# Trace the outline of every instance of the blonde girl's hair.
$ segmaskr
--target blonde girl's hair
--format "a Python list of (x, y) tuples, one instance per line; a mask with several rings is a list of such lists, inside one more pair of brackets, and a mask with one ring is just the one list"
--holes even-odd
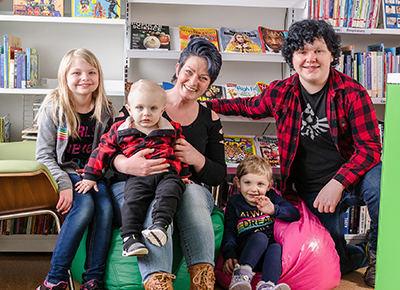
[[(103, 74), (100, 63), (94, 54), (86, 48), (79, 48), (77, 49), (72, 49), (66, 53), (60, 63), (58, 71), (58, 80), (59, 86), (45, 97), (41, 109), (40, 116), (44, 108), (51, 105), (52, 109), (52, 118), (54, 123), (57, 124), (57, 118), (60, 125), (67, 126), (68, 132), (68, 136), (72, 136), (74, 139), (79, 137), (77, 129), (80, 125), (80, 119), (75, 106), (75, 103), (72, 92), (69, 90), (67, 82), (67, 75), (74, 61), (78, 56), (98, 70), (99, 84), (96, 90), (91, 94), (95, 104), (94, 112), (91, 118), (95, 118), (98, 122), (102, 123), (101, 115), (104, 110), (113, 116), (113, 110), (112, 103), (107, 98), (105, 91)], [(63, 119), (64, 114), (66, 117), (66, 125)]]
[(250, 155), (240, 162), (239, 166), (237, 167), (236, 176), (239, 180), (243, 176), (249, 174), (255, 174), (264, 175), (268, 176), (269, 180), (272, 180), (273, 172), (272, 173), (272, 168), (270, 164), (267, 160), (260, 156), (256, 155)]

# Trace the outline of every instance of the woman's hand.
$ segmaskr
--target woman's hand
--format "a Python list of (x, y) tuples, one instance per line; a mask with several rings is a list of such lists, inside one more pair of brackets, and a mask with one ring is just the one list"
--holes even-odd
[(198, 172), (204, 167), (205, 161), (205, 157), (192, 146), (189, 142), (184, 139), (177, 139), (176, 144), (175, 142), (174, 149), (175, 155), (179, 158), (181, 162), (194, 166), (196, 172)]
[(238, 260), (236, 259), (231, 259), (233, 258), (226, 260), (223, 265), (223, 273), (230, 275), (232, 275), (235, 266), (238, 262)]
[(71, 189), (66, 189), (59, 192), (59, 198), (58, 202), (56, 206), (57, 211), (61, 213), (61, 214), (65, 214), (69, 212), (72, 206), (73, 196), (73, 190)]
[(146, 159), (145, 156), (154, 152), (154, 149), (143, 149), (135, 154), (128, 158), (121, 154), (116, 156), (114, 159), (114, 166), (119, 172), (130, 175), (139, 176), (145, 176), (165, 172), (169, 171), (167, 169), (170, 165), (167, 163), (165, 158), (153, 159)]

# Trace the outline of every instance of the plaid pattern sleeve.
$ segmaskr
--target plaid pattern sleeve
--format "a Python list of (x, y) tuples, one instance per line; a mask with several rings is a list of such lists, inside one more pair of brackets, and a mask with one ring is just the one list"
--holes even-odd
[(371, 99), (365, 89), (357, 82), (353, 79), (335, 71), (333, 75), (335, 87), (335, 96), (328, 105), (328, 111), (331, 121), (330, 123), (332, 135), (339, 150), (347, 162), (339, 169), (334, 178), (341, 183), (349, 192), (353, 189), (363, 175), (380, 161), (381, 155), (381, 145), (377, 117)]
[(84, 168), (85, 178), (91, 180), (95, 180), (102, 174), (102, 169), (108, 166), (110, 161), (111, 156), (116, 152), (119, 148), (117, 140), (117, 133), (118, 127), (125, 121), (120, 121), (113, 124), (108, 132), (102, 135), (99, 146), (92, 152), (88, 162)]
[[(327, 106), (327, 115), (331, 134), (336, 146), (346, 161), (334, 176), (348, 191), (352, 190), (363, 175), (380, 161), (381, 149), (377, 117), (370, 98), (365, 89), (355, 80), (331, 68), (329, 83)], [(207, 101), (207, 106), (216, 112), (226, 115), (240, 115), (257, 119), (271, 116), (275, 118), (279, 143), (282, 185), (282, 192), (286, 198), (292, 187), (289, 177), (291, 166), (294, 160), (300, 136), (301, 122), (301, 104), (299, 98), (299, 76), (295, 74), (288, 78), (274, 82), (258, 96), (251, 98), (228, 99)]]

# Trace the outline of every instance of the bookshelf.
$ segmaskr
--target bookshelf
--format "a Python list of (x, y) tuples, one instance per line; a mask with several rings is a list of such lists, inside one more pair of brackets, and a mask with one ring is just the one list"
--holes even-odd
[[(1, 44), (3, 44), (3, 35), (7, 34), (20, 37), (22, 42), (22, 48), (32, 47), (37, 49), (39, 54), (39, 78), (49, 83), (35, 89), (0, 89), (0, 117), (10, 113), (11, 117), (11, 141), (21, 141), (21, 132), (24, 128), (23, 119), (23, 104), (25, 99), (44, 97), (51, 89), (56, 87), (58, 83), (51, 85), (50, 81), (57, 78), (58, 66), (63, 56), (69, 49), (83, 47), (90, 49), (98, 58), (102, 66), (105, 80), (114, 81), (119, 81), (119, 88), (107, 92), (116, 109), (120, 108), (124, 101), (123, 97), (124, 93), (124, 57), (124, 39), (125, 19), (102, 19), (59, 17), (46, 17), (13, 15), (13, 1), (1, 1), (0, 6), (0, 28)], [(65, 3), (65, 16), (70, 10), (70, 3)]]
[[(102, 66), (107, 94), (117, 110), (124, 104), (124, 41), (125, 19), (95, 19), (85, 18), (25, 16), (13, 15), (13, 1), (0, 1), (0, 33), (1, 37), (5, 34), (21, 37), (23, 48), (32, 47), (37, 49), (39, 53), (39, 77), (42, 81), (39, 88), (31, 89), (0, 89), (0, 117), (10, 113), (11, 117), (11, 141), (21, 141), (21, 132), (31, 120), (32, 116), (26, 117), (27, 110), (34, 109), (30, 105), (35, 99), (43, 99), (45, 95), (57, 86), (57, 74), (58, 66), (63, 56), (69, 49), (83, 47), (90, 49), (98, 58)], [(57, 239), (57, 235), (27, 235), (0, 235), (0, 251), (37, 252), (52, 252)], [(66, 14), (70, 11), (67, 6)], [(122, 18), (126, 14), (122, 11)], [(71, 5), (65, 1), (66, 6)], [(3, 44), (3, 38), (1, 38), (1, 44)]]
[[(12, 15), (12, 7), (8, 1), (0, 2), (0, 33), (21, 36), (23, 48), (28, 46), (37, 48), (42, 57), (39, 61), (40, 79), (55, 79), (59, 62), (66, 51), (74, 47), (85, 47), (93, 51), (101, 62), (106, 79), (123, 83), (124, 80), (134, 81), (140, 78), (150, 78), (158, 82), (169, 81), (174, 72), (174, 68), (180, 54), (179, 47), (178, 25), (184, 25), (200, 28), (218, 28), (225, 26), (234, 28), (253, 29), (259, 25), (274, 29), (287, 29), (290, 23), (307, 17), (307, 0), (257, 0), (244, 2), (239, 0), (126, 0), (126, 20), (77, 19), (68, 17), (60, 18), (17, 16)], [(281, 56), (261, 54), (252, 55), (222, 53), (223, 67), (216, 84), (223, 84), (231, 82), (247, 85), (260, 81), (269, 82), (286, 77), (290, 73)], [(132, 21), (161, 24), (171, 26), (171, 51), (142, 51), (129, 49), (129, 22)], [(0, 116), (11, 112), (12, 124), (12, 141), (18, 141), (21, 135), (23, 115), (23, 98), (42, 97), (50, 91), (48, 87), (28, 90), (0, 89)], [(394, 29), (340, 29), (343, 45), (355, 44), (355, 51), (366, 50), (366, 45), (383, 42), (388, 46), (397, 46), (400, 30)], [(276, 129), (272, 118), (255, 121), (244, 117), (221, 116), (225, 134), (248, 135), (264, 134), (271, 135), (276, 134)], [(19, 243), (30, 243), (32, 237), (0, 236), (0, 251), (24, 248)], [(118, 98), (111, 98), (117, 111), (123, 104), (123, 86), (111, 93)], [(385, 99), (373, 99), (379, 119), (384, 119)], [(31, 244), (40, 250), (41, 237), (34, 237), (37, 241)], [(347, 237), (354, 241), (364, 237), (355, 235)], [(53, 246), (46, 246), (50, 252)]]

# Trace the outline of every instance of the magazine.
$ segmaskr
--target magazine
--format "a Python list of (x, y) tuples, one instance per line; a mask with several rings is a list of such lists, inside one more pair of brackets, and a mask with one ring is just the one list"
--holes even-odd
[(99, 0), (95, 1), (81, 0), (72, 0), (71, 5), (71, 11), (72, 17), (87, 18), (113, 19), (120, 19), (121, 9), (121, 0)]
[(255, 143), (257, 154), (268, 160), (272, 167), (280, 167), (279, 158), (279, 153), (278, 140), (276, 136), (256, 135), (255, 138)]
[(211, 85), (198, 99), (200, 101), (204, 101), (216, 99), (220, 99), (225, 98), (224, 86), (215, 85)]
[(259, 35), (258, 30), (235, 29), (224, 27), (220, 27), (220, 34), (223, 51), (227, 52), (248, 53), (262, 53), (261, 44)]
[(160, 25), (135, 22), (132, 22), (130, 27), (131, 29), (131, 39), (130, 48), (133, 49), (161, 50), (170, 50), (170, 37), (169, 26)]
[(13, 0), (13, 11), (15, 15), (43, 16), (52, 17), (64, 17), (64, 1), (44, 1), (47, 3), (43, 3), (43, 1), (35, 0)]
[(396, 0), (382, 0), (383, 2), (383, 15), (384, 21), (383, 19), (385, 29), (390, 28), (400, 29), (400, 5), (398, 5), (398, 1)]
[(258, 90), (256, 86), (242, 85), (240, 85), (232, 83), (226, 83), (225, 86), (226, 94), (226, 98), (229, 99), (234, 98), (253, 97), (258, 95)]
[(191, 28), (193, 27), (191, 27), (179, 26), (180, 49), (181, 50), (183, 50), (191, 39), (201, 37), (206, 39), (213, 43), (216, 46), (219, 52), (219, 46), (217, 30), (215, 29)]
[(259, 26), (258, 29), (262, 46), (263, 52), (266, 53), (271, 53), (280, 54), (281, 52), (282, 45), (286, 37), (288, 32), (285, 30), (275, 30), (263, 27), (264, 26)]
[(255, 146), (254, 144), (254, 140), (252, 137), (242, 136), (224, 136), (225, 161), (228, 164), (234, 164), (236, 167), (245, 157), (256, 154)]

